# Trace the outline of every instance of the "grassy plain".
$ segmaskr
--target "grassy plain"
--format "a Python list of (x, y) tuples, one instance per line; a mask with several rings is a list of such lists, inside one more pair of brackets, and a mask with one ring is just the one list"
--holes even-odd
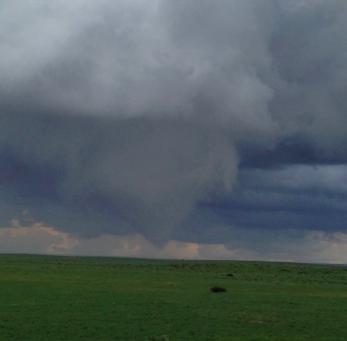
[[(111, 258), (94, 258), (18, 255), (0, 255), (0, 340), (72, 340), (98, 340), (146, 341), (161, 340), (179, 341), (282, 340), (347, 340), (347, 267), (309, 265), (301, 264), (227, 261), (173, 261)], [(212, 293), (209, 288), (217, 285), (226, 288), (226, 293)]]

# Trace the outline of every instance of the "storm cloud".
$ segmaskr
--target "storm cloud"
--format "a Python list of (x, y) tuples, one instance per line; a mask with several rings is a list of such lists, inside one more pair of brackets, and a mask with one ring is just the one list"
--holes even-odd
[(233, 0), (132, 0), (73, 2), (62, 0), (49, 4), (39, 0), (1, 2), (0, 21), (0, 203), (2, 225), (28, 209), (34, 221), (42, 221), (62, 231), (86, 238), (96, 238), (102, 234), (125, 235), (140, 233), (159, 246), (172, 239), (193, 243), (240, 243), (256, 250), (257, 231), (264, 231), (268, 243), (306, 238), (310, 231), (344, 232), (346, 217), (345, 171), (347, 134), (347, 47), (345, 43), (347, 28), (347, 5), (342, 1)]

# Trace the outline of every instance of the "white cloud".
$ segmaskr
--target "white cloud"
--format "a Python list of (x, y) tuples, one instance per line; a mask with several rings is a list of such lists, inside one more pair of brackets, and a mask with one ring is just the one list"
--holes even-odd
[(67, 250), (72, 249), (78, 245), (78, 240), (72, 237), (67, 233), (61, 232), (56, 230), (52, 227), (47, 227), (40, 223), (35, 223), (28, 227), (22, 227), (17, 219), (13, 219), (11, 222), (11, 227), (0, 228), (0, 253), (26, 253), (49, 254), (62, 254)]
[(316, 263), (347, 264), (347, 233), (327, 233), (320, 231), (307, 231), (304, 237), (299, 240), (282, 239), (278, 242), (268, 242), (265, 248), (257, 251), (253, 250), (251, 245), (235, 246), (231, 243), (227, 245), (223, 244), (208, 244), (190, 243), (170, 240), (162, 247), (158, 247), (140, 234), (121, 236), (103, 234), (96, 238), (86, 239), (73, 237), (67, 233), (58, 231), (51, 227), (47, 227), (39, 223), (26, 227), (21, 226), (17, 220), (13, 218), (11, 227), (0, 228), (0, 253), (22, 253), (64, 255), (125, 257), (143, 258), (211, 260), (248, 260), (271, 261), (282, 261)]

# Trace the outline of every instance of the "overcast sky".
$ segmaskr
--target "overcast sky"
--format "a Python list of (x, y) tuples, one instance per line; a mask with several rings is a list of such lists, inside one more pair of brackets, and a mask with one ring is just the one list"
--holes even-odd
[(309, 262), (347, 263), (347, 3), (340, 0), (94, 0), (88, 1), (2, 0), (0, 8), (0, 252), (65, 254), (207, 259), (249, 259)]

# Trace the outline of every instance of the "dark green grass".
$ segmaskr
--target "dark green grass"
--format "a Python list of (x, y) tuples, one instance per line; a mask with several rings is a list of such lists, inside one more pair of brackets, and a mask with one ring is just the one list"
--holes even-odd
[[(107, 258), (94, 258), (12, 255), (0, 255), (0, 340), (130, 340), (134, 341), (161, 340), (164, 334), (169, 341), (240, 340), (347, 340), (347, 267), (251, 262), (166, 261)], [(213, 293), (209, 290), (216, 285), (226, 288), (227, 293)]]

